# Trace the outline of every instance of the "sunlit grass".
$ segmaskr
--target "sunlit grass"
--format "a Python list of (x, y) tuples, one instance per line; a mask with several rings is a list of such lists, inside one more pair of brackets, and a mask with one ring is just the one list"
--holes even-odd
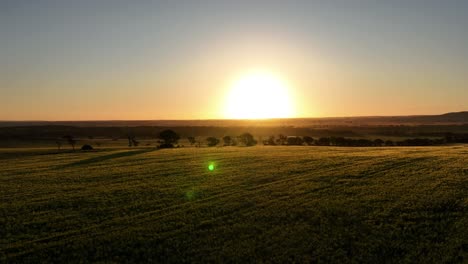
[(449, 147), (377, 148), (289, 147), (261, 147), (189, 148), (157, 150), (151, 149), (118, 149), (87, 153), (73, 152), (50, 154), (44, 150), (1, 151), (0, 187), (2, 200), (1, 206), (0, 255), (6, 263), (38, 260), (62, 262), (84, 258), (89, 261), (112, 260), (119, 262), (123, 260), (168, 262), (233, 260), (237, 261), (272, 260), (276, 262), (318, 260), (325, 262), (345, 262), (352, 259), (358, 262), (406, 261), (435, 262), (455, 262), (466, 256), (468, 216), (466, 148), (461, 146)]

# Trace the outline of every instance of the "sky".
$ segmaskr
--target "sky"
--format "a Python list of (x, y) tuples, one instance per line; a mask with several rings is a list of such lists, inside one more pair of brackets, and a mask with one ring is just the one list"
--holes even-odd
[(459, 0), (437, 1), (431, 0), (355, 1), (257, 1), (253, 0), (221, 1), (186, 0), (142, 1), (0, 0), (0, 120), (98, 120), (161, 119), (212, 119), (225, 118), (223, 111), (232, 83), (250, 71), (259, 69), (272, 74), (286, 83), (295, 108), (295, 117), (361, 116), (439, 114), (447, 112), (468, 110), (468, 1)]

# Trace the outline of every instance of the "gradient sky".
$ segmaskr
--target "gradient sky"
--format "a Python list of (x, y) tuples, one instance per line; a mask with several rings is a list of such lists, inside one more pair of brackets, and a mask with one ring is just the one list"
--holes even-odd
[(0, 120), (92, 120), (115, 119), (200, 119), (223, 118), (223, 104), (231, 82), (251, 69), (270, 71), (287, 82), (295, 99), (298, 117), (429, 114), (468, 110), (468, 1), (409, 1), (310, 1), (220, 1), (126, 1), (82, 0), (78, 1), (0, 0)]

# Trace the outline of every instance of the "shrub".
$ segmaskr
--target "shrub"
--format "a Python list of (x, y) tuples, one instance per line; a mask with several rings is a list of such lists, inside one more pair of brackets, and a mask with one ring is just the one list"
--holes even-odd
[(330, 144), (330, 139), (325, 137), (321, 137), (316, 143), (318, 144), (316, 145), (323, 146), (329, 146)]
[(268, 140), (264, 140), (263, 143), (265, 145), (276, 145), (275, 137), (274, 136), (270, 136)]
[(314, 139), (312, 137), (308, 136), (304, 136), (303, 139), (304, 143), (305, 143), (310, 146), (311, 145), (313, 145), (314, 141)]
[(91, 145), (87, 144), (83, 145), (83, 147), (82, 145), (81, 150), (85, 150), (85, 151), (89, 150), (93, 150), (93, 147)]
[(219, 139), (218, 139), (214, 137), (209, 137), (206, 139), (208, 143), (208, 146), (212, 147), (217, 145), (220, 142)]
[(252, 134), (248, 133), (243, 133), (243, 134), (239, 136), (239, 141), (243, 143), (246, 146), (253, 146), (257, 144), (257, 142), (254, 138)]
[(374, 145), (377, 146), (381, 146), (385, 143), (384, 142), (383, 140), (378, 138), (379, 139), (375, 139), (374, 141)]
[(225, 136), (223, 137), (224, 145), (226, 146), (230, 146), (232, 143), (232, 138), (229, 136)]
[(164, 143), (160, 145), (159, 144), (159, 148), (174, 148), (174, 145), (172, 144), (168, 144)]
[(187, 138), (191, 145), (195, 144), (196, 142), (196, 141), (195, 137), (191, 136), (190, 136)]
[(301, 137), (293, 136), (289, 136), (291, 137), (287, 137), (287, 145), (303, 145), (303, 139)]
[(172, 130), (164, 130), (159, 134), (159, 138), (163, 140), (163, 142), (160, 147), (165, 148), (169, 147), (169, 145), (173, 147), (174, 144), (178, 144), (177, 143), (180, 138), (180, 137), (177, 133)]

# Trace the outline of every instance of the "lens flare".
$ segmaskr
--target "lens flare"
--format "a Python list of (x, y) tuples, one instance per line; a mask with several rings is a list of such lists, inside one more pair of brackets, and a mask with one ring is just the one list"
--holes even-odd
[(213, 171), (215, 168), (214, 164), (212, 162), (210, 165), (209, 163), (208, 169), (211, 171)]

